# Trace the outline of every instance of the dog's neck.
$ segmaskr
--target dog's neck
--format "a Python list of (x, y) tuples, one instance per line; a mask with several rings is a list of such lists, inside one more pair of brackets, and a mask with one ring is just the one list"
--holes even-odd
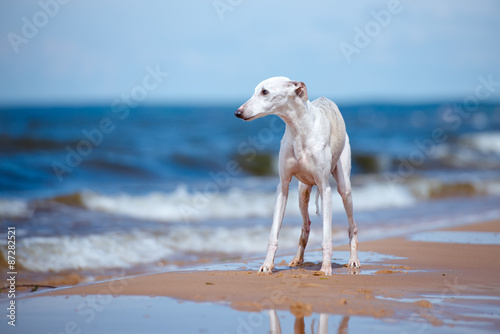
[(276, 113), (286, 124), (287, 127), (292, 133), (295, 136), (299, 135), (311, 125), (312, 119), (310, 112), (309, 112), (313, 105), (308, 101), (299, 100), (294, 103), (286, 105), (285, 109), (280, 111)]
[(298, 100), (294, 103), (287, 105), (286, 109), (277, 114), (286, 124), (287, 131), (289, 131), (292, 136), (293, 144), (296, 155), (302, 155), (304, 147), (305, 140), (308, 134), (312, 131), (313, 123), (314, 123), (313, 106), (309, 101)]

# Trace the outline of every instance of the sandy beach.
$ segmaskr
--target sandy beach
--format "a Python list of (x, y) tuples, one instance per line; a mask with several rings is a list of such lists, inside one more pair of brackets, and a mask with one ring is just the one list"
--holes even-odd
[[(348, 246), (335, 247), (332, 276), (325, 276), (318, 272), (320, 265), (319, 261), (306, 262), (301, 268), (291, 268), (286, 265), (293, 255), (280, 257), (273, 275), (257, 274), (260, 259), (233, 265), (230, 270), (202, 270), (159, 273), (62, 288), (33, 294), (17, 302), (28, 310), (30, 303), (57, 301), (58, 306), (87, 299), (83, 306), (72, 310), (74, 317), (89, 308), (88, 298), (93, 296), (96, 311), (120, 305), (126, 316), (127, 305), (137, 305), (137, 297), (143, 303), (163, 297), (175, 298), (176, 305), (163, 315), (173, 327), (166, 326), (164, 332), (178, 332), (175, 322), (176, 314), (195, 312), (197, 305), (212, 305), (228, 316), (233, 313), (248, 321), (229, 325), (225, 332), (259, 333), (284, 331), (293, 322), (294, 332), (302, 333), (308, 321), (321, 332), (326, 333), (325, 322), (329, 315), (339, 324), (330, 324), (330, 329), (345, 333), (358, 322), (360, 326), (373, 326), (387, 332), (447, 332), (452, 329), (459, 332), (494, 332), (500, 330), (500, 237), (500, 220), (416, 234), (405, 237), (393, 238), (360, 243), (361, 270), (351, 270), (344, 266), (343, 257), (347, 256)], [(191, 321), (210, 332), (217, 326), (195, 316)], [(428, 241), (429, 236), (443, 235), (459, 241), (453, 243)], [(47, 313), (46, 321), (56, 326), (62, 320), (61, 315)], [(20, 308), (18, 325), (23, 327), (33, 314), (25, 314)], [(144, 326), (153, 324), (146, 308), (139, 322)], [(305, 261), (318, 259), (319, 251), (308, 251)], [(102, 318), (96, 320), (93, 329), (99, 329)], [(261, 315), (261, 320), (250, 321), (253, 315)], [(468, 243), (459, 242), (465, 234)], [(121, 301), (111, 304), (112, 299)]]

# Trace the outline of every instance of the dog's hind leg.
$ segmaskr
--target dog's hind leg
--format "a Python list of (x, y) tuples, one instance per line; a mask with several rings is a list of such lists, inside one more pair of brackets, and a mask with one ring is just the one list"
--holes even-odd
[(350, 173), (351, 167), (351, 153), (348, 139), (346, 136), (346, 141), (344, 149), (338, 162), (336, 168), (332, 174), (337, 182), (337, 189), (342, 198), (345, 210), (348, 217), (349, 226), (348, 233), (349, 231), (350, 251), (350, 259), (348, 265), (351, 268), (360, 268), (360, 263), (357, 251), (358, 244), (357, 231), (357, 227), (353, 217), (353, 205), (351, 193)]
[(310, 230), (311, 221), (309, 217), (308, 208), (312, 186), (307, 185), (299, 181), (298, 192), (299, 190), (299, 206), (303, 221), (297, 254), (289, 264), (289, 266), (294, 267), (298, 265), (303, 263), (304, 257), (303, 259), (305, 249), (308, 241)]

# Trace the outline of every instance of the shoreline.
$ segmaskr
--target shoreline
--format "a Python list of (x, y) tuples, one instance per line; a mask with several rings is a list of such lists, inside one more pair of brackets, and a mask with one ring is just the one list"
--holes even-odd
[[(480, 232), (496, 237), (496, 244), (474, 244), (414, 241), (399, 237), (365, 242), (360, 242), (359, 250), (362, 268), (357, 270), (346, 269), (342, 262), (349, 250), (348, 246), (334, 247), (333, 276), (324, 276), (317, 272), (321, 265), (318, 261), (306, 262), (304, 266), (292, 269), (282, 263), (293, 256), (282, 256), (283, 262), (277, 264), (273, 275), (257, 274), (257, 262), (242, 262), (239, 270), (193, 271), (181, 271), (149, 274), (41, 292), (27, 296), (34, 299), (52, 296), (76, 296), (111, 295), (115, 298), (127, 296), (172, 297), (180, 301), (190, 301), (198, 303), (222, 303), (238, 311), (257, 312), (276, 310), (290, 311), (296, 317), (306, 317), (314, 313), (379, 318), (404, 323), (413, 318), (433, 326), (467, 326), (479, 323), (489, 328), (500, 329), (500, 290), (500, 267), (497, 256), (500, 252), (498, 238), (500, 231), (500, 220), (437, 230), (441, 233), (463, 233)], [(305, 262), (315, 258), (313, 250), (305, 253)]]

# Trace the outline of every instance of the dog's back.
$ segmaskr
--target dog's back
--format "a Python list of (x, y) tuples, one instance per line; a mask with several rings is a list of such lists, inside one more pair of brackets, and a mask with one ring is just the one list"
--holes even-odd
[(345, 145), (346, 135), (346, 129), (344, 120), (336, 104), (332, 101), (324, 97), (320, 97), (312, 102), (312, 105), (315, 107), (328, 119), (331, 126), (330, 148), (331, 148), (333, 160), (334, 166), (339, 159)]

